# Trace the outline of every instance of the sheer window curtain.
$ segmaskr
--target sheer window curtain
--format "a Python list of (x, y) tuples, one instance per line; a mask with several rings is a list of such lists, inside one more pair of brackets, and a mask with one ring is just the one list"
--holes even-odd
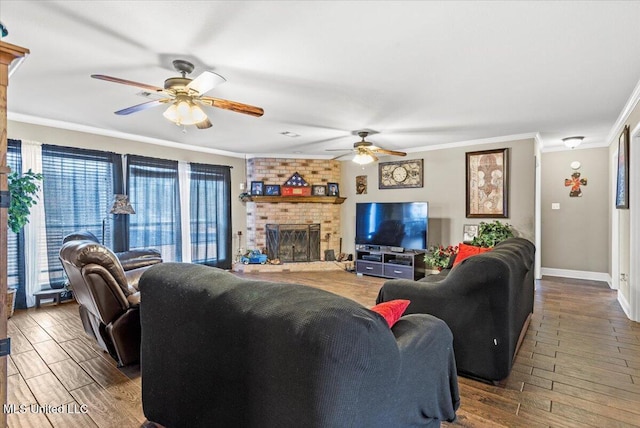
[(192, 263), (191, 250), (191, 244), (190, 221), (191, 217), (190, 212), (190, 203), (189, 198), (181, 195), (190, 195), (190, 164), (186, 162), (179, 162), (178, 165), (179, 181), (180, 195), (182, 196), (180, 199), (181, 225), (182, 247), (182, 262), (187, 263)]
[[(38, 202), (31, 210), (28, 222), (23, 230), (25, 241), (24, 260), (25, 258), (25, 294), (27, 307), (31, 307), (35, 306), (35, 300), (34, 293), (41, 290), (41, 284), (48, 279), (46, 272), (42, 269), (48, 265), (48, 259), (46, 247), (45, 219), (45, 214), (43, 190), (42, 186), (37, 194)], [(43, 169), (42, 164), (42, 144), (37, 142), (27, 141), (22, 140), (22, 170), (27, 172), (30, 168), (34, 173), (42, 173)]]

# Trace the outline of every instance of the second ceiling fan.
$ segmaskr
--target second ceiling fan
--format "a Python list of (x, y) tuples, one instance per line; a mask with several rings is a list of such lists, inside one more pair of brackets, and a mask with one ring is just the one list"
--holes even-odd
[[(359, 131), (357, 136), (361, 137), (361, 140), (353, 144), (353, 149), (330, 149), (326, 151), (340, 151), (349, 150), (355, 154), (353, 161), (362, 165), (370, 163), (378, 160), (377, 154), (378, 155), (406, 156), (405, 152), (389, 150), (379, 147), (364, 139), (370, 134), (366, 131)], [(341, 154), (333, 159), (337, 159), (349, 154)]]
[(185, 77), (194, 70), (194, 65), (187, 60), (173, 60), (173, 66), (182, 76), (165, 79), (164, 88), (99, 74), (90, 75), (93, 78), (118, 83), (145, 89), (160, 98), (116, 111), (116, 115), (126, 115), (165, 104), (169, 104), (168, 109), (162, 114), (177, 125), (194, 125), (200, 129), (210, 128), (212, 124), (201, 106), (208, 106), (220, 108), (257, 117), (263, 116), (264, 112), (262, 108), (232, 101), (207, 96), (203, 95), (227, 80), (215, 72), (205, 71), (194, 79)]

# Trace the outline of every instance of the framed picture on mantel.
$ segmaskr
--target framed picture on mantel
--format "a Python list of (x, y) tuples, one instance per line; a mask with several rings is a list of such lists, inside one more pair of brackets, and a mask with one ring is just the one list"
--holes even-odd
[(326, 196), (327, 194), (327, 187), (324, 185), (313, 185), (312, 188), (312, 195), (315, 196)]
[(264, 195), (264, 183), (261, 181), (252, 181), (251, 183), (250, 194), (253, 196), (260, 196)]
[(509, 177), (508, 148), (503, 149), (471, 152), (466, 152), (466, 218), (508, 218)]
[(327, 186), (327, 192), (328, 196), (339, 196), (339, 187), (338, 183), (328, 183)]
[(280, 196), (281, 191), (280, 189), (280, 185), (270, 185), (268, 184), (264, 186), (265, 194), (267, 196)]

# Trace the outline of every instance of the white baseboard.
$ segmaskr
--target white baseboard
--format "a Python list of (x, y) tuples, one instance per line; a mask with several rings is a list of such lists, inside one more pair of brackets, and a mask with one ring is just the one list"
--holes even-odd
[(549, 268), (541, 267), (541, 274), (543, 275), (577, 279), (580, 279), (606, 282), (612, 288), (612, 281), (611, 277), (609, 273), (603, 272), (599, 272), (583, 271), (563, 269)]
[(622, 292), (618, 291), (618, 301), (623, 310), (628, 318), (631, 319), (630, 312), (631, 314), (630, 307), (630, 306), (628, 302), (624, 296)]

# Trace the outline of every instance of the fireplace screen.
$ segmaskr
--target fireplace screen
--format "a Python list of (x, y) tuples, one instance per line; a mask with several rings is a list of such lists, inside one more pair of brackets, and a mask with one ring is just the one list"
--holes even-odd
[(267, 254), (270, 259), (279, 259), (284, 262), (303, 262), (316, 261), (320, 260), (320, 224), (266, 224), (266, 240)]

